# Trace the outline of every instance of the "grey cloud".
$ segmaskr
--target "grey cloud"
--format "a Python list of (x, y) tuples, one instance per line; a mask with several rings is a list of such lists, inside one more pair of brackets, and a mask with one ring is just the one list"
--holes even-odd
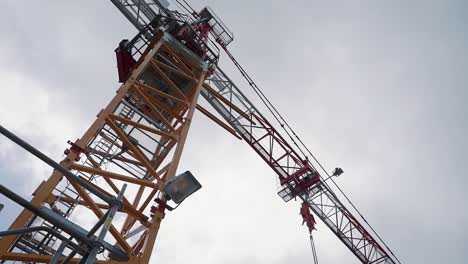
[[(468, 185), (466, 176), (467, 122), (466, 91), (467, 48), (466, 17), (467, 5), (462, 1), (335, 1), (208, 1), (236, 34), (231, 49), (314, 152), (318, 154), (327, 169), (340, 166), (346, 170), (338, 182), (404, 263), (464, 263), (467, 258), (468, 215), (465, 203), (468, 197), (464, 188)], [(193, 170), (205, 187), (176, 211), (166, 217), (152, 261), (176, 263), (198, 262), (215, 263), (233, 261), (247, 263), (310, 263), (311, 257), (305, 228), (300, 226), (297, 204), (283, 204), (275, 192), (274, 175), (245, 143), (237, 141), (203, 117), (196, 116), (180, 168)], [(57, 127), (73, 126), (74, 135), (52, 134), (46, 131), (30, 138), (36, 143), (45, 132), (48, 138), (61, 138), (54, 142), (58, 160), (66, 139), (81, 134), (117, 88), (113, 50), (121, 38), (129, 37), (135, 32), (109, 2), (83, 1), (79, 3), (29, 3), (29, 10), (11, 0), (1, 12), (0, 71), (14, 70), (46, 87), (55, 103), (48, 111), (67, 113), (72, 121), (57, 122)], [(322, 263), (358, 263), (321, 222), (316, 237), (317, 250)], [(11, 172), (10, 166), (16, 161), (1, 155), (2, 184), (8, 184), (32, 171)], [(260, 104), (227, 60), (222, 58), (222, 66), (256, 103)], [(11, 114), (20, 119), (28, 119), (19, 111)], [(197, 0), (193, 6), (202, 7), (206, 2)], [(13, 151), (9, 157), (23, 155)], [(29, 99), (22, 98), (26, 108)], [(13, 213), (8, 212), (10, 222)]]

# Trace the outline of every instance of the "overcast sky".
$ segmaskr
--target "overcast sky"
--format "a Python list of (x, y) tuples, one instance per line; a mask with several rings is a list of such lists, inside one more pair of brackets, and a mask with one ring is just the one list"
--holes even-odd
[[(346, 173), (336, 180), (403, 263), (466, 263), (468, 257), (467, 162), (466, 158), (468, 125), (466, 120), (468, 39), (468, 5), (463, 1), (199, 1), (190, 1), (197, 10), (209, 4), (235, 33), (235, 40), (229, 47), (328, 170), (340, 165)], [(23, 137), (55, 159), (60, 161), (67, 140), (79, 138), (94, 119), (96, 114), (112, 97), (118, 86), (114, 50), (121, 39), (133, 37), (134, 29), (109, 1), (23, 1), (3, 0), (0, 12), (0, 83), (2, 94), (0, 109), (0, 123)], [(191, 169), (204, 187), (174, 212), (165, 217), (151, 263), (313, 263), (306, 228), (302, 226), (297, 202), (284, 203), (276, 194), (274, 174), (245, 143), (234, 138), (199, 114), (194, 121), (179, 170)], [(39, 182), (50, 176), (50, 170), (4, 138), (0, 138), (0, 182), (28, 198)], [(359, 263), (335, 237), (324, 224), (319, 223), (315, 236), (320, 263)], [(0, 214), (0, 229), (6, 228), (20, 210), (1, 196), (0, 201), (7, 206)], [(252, 93), (225, 58), (221, 64), (248, 95)]]

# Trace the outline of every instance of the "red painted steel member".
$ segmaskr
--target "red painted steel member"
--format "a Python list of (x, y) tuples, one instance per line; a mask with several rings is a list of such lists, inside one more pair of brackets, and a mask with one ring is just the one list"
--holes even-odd
[(316, 222), (314, 217), (311, 213), (309, 207), (306, 202), (303, 202), (300, 211), (300, 213), (303, 219), (303, 223), (302, 223), (304, 226), (304, 222), (306, 224), (309, 229), (310, 234), (313, 230), (316, 230), (315, 226)]
[(115, 50), (116, 55), (118, 72), (119, 82), (124, 83), (128, 78), (132, 69), (136, 63), (134, 59), (125, 44), (129, 41), (127, 40), (123, 40), (119, 43), (119, 47)]

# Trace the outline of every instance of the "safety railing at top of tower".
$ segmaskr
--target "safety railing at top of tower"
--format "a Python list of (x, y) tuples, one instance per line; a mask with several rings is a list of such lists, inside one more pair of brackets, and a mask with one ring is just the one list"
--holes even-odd
[[(146, 49), (155, 33), (159, 30), (169, 33), (183, 44), (189, 47), (192, 52), (193, 52), (210, 65), (217, 64), (219, 59), (220, 49), (214, 40), (207, 36), (203, 36), (193, 28), (196, 22), (191, 16), (174, 11), (172, 11), (172, 17), (162, 14), (156, 15), (152, 21), (145, 27), (132, 39), (124, 43), (127, 49), (135, 60), (138, 60)], [(184, 32), (183, 35), (179, 32)]]

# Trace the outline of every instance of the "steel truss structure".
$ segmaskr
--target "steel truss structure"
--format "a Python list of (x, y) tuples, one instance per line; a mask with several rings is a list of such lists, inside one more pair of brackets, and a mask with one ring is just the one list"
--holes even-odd
[[(197, 33), (197, 16), (195, 11), (183, 1), (175, 0), (177, 9), (170, 10), (166, 1), (148, 0), (110, 0), (138, 30), (139, 34), (129, 42), (127, 47), (137, 62), (127, 81), (121, 86), (108, 106), (99, 113), (96, 120), (82, 138), (72, 143), (61, 165), (109, 197), (118, 193), (123, 182), (135, 191), (127, 191), (122, 197), (122, 207), (118, 212), (122, 220), (119, 227), (111, 225), (109, 231), (118, 247), (129, 256), (127, 263), (148, 263), (161, 221), (167, 205), (161, 190), (167, 180), (175, 175), (195, 109), (199, 110), (236, 137), (247, 142), (252, 148), (276, 173), (280, 188), (278, 193), (283, 200), (301, 199), (352, 252), (363, 263), (375, 264), (380, 263), (391, 264), (400, 263), (382, 246), (383, 241), (375, 239), (376, 234), (370, 232), (340, 201), (320, 175), (317, 164), (309, 160), (276, 129), (217, 65), (219, 48), (213, 45), (213, 41)], [(31, 262), (48, 262), (56, 253), (59, 247), (55, 243), (57, 236), (52, 232), (43, 232), (44, 228), (61, 231), (57, 227), (25, 209), (12, 225), (9, 230), (38, 226), (45, 227), (40, 230), (21, 235), (3, 237), (0, 241), (0, 260)], [(68, 219), (76, 208), (85, 207), (96, 216), (95, 221), (101, 220), (110, 206), (75, 182), (66, 180), (59, 171), (54, 171), (51, 177), (38, 188), (31, 203), (36, 206), (45, 206)], [(241, 67), (225, 47), (234, 39), (231, 33), (215, 15), (215, 20), (209, 27), (216, 27), (213, 40), (226, 50), (237, 67)], [(200, 94), (225, 121), (219, 119), (197, 103)], [(176, 37), (181, 28), (186, 28), (194, 37), (193, 43)], [(202, 45), (203, 57), (192, 49), (194, 43)], [(112, 263), (116, 261), (99, 259), (98, 263)], [(240, 69), (250, 84), (252, 80)], [(79, 258), (73, 258), (70, 262), (80, 262)]]
[[(300, 198), (309, 205), (312, 210), (356, 256), (363, 263), (384, 263), (392, 264), (397, 262), (380, 244), (340, 201), (323, 180), (315, 166), (306, 158), (300, 156), (297, 151), (267, 120), (223, 71), (218, 66), (214, 73), (208, 79), (202, 90), (201, 94), (208, 102), (230, 125), (262, 158), (276, 173), (282, 188), (278, 194), (287, 202), (295, 198)], [(169, 16), (175, 16), (182, 13), (171, 11), (158, 1), (148, 0), (131, 5), (126, 1), (111, 0), (119, 9), (139, 30), (151, 24), (145, 21), (154, 21), (157, 13), (163, 13)], [(225, 50), (237, 67), (238, 63), (223, 43), (218, 43)], [(194, 9), (185, 6), (177, 0), (179, 10), (189, 12)], [(247, 80), (250, 84), (252, 80), (247, 76)], [(241, 69), (242, 75), (248, 74)]]
[[(127, 192), (122, 198), (123, 207), (118, 211), (122, 220), (120, 227), (111, 224), (109, 231), (116, 243), (130, 258), (129, 263), (148, 263), (160, 223), (164, 215), (165, 203), (161, 191), (164, 184), (171, 176), (175, 175), (200, 92), (210, 66), (200, 59), (166, 33), (160, 32), (154, 38), (145, 51), (128, 81), (119, 88), (116, 95), (108, 105), (98, 114), (97, 118), (81, 139), (73, 143), (61, 165), (96, 189), (109, 196), (114, 195), (105, 190), (111, 189), (118, 194), (123, 182), (133, 186), (133, 193)], [(61, 172), (56, 170), (49, 179), (39, 186), (31, 203), (36, 206), (45, 206), (67, 219), (78, 205), (85, 207), (95, 215), (95, 222), (103, 217), (109, 206), (93, 194), (87, 191), (79, 184), (73, 181), (66, 181)], [(56, 251), (55, 234), (48, 232), (37, 231), (27, 235), (3, 237), (0, 241), (0, 260), (32, 262), (49, 262)], [(58, 227), (46, 222), (28, 210), (24, 210), (9, 229), (14, 230), (29, 226), (43, 225), (57, 231)], [(139, 226), (144, 226), (143, 231), (138, 233)], [(70, 263), (80, 262), (75, 257)], [(99, 263), (112, 262), (99, 260)], [(61, 182), (66, 188), (60, 187)], [(158, 203), (153, 202), (158, 197)]]
[(277, 174), (283, 187), (279, 194), (286, 202), (297, 197), (307, 202), (312, 210), (349, 249), (364, 263), (385, 263), (391, 264), (396, 263), (363, 226), (339, 200), (329, 187), (324, 183), (320, 175), (311, 162), (300, 157), (294, 149), (250, 102), (231, 80), (219, 69), (207, 81), (213, 86), (205, 85), (201, 93), (219, 114), (224, 117), (241, 136), (263, 159)]

